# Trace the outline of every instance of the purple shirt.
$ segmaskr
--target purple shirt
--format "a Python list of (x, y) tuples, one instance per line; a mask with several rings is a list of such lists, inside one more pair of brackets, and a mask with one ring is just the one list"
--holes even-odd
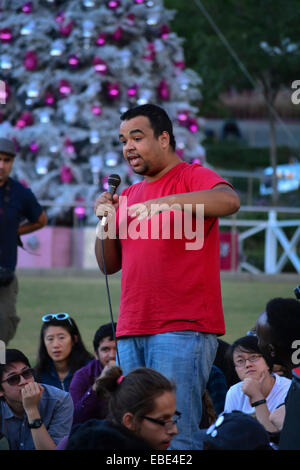
[(85, 366), (75, 372), (72, 379), (69, 390), (73, 400), (74, 406), (73, 425), (75, 424), (82, 423), (92, 418), (103, 419), (107, 413), (107, 404), (105, 400), (98, 398), (92, 388), (95, 381), (101, 373), (103, 369), (100, 363), (97, 359), (94, 359)]

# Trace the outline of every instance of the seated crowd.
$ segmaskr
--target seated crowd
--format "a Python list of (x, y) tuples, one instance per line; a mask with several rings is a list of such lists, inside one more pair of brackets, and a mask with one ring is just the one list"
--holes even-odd
[[(6, 349), (6, 364), (0, 364), (0, 439), (6, 439), (9, 450), (134, 450), (167, 450), (174, 436), (180, 432), (180, 411), (176, 407), (176, 384), (154, 370), (146, 367), (133, 370), (125, 376), (116, 362), (117, 346), (115, 335), (116, 324), (101, 325), (93, 336), (93, 356), (85, 347), (75, 320), (66, 313), (43, 315), (36, 365), (32, 369), (26, 354), (16, 349)], [(281, 436), (286, 443), (290, 439), (295, 446), (299, 445), (299, 437), (293, 435), (295, 426), (288, 423), (299, 423), (298, 412), (294, 412), (295, 389), (299, 388), (299, 377), (294, 369), (295, 341), (300, 339), (300, 302), (293, 299), (274, 298), (267, 303), (265, 311), (258, 317), (255, 327), (231, 345), (219, 339), (219, 347), (202, 400), (203, 406), (202, 420), (199, 424), (198, 449), (232, 450), (281, 449)]]

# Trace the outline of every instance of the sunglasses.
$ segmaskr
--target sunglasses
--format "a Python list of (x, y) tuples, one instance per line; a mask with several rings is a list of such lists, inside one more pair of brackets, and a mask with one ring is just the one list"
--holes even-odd
[(47, 314), (42, 317), (42, 321), (45, 322), (49, 322), (53, 320), (53, 319), (60, 320), (68, 320), (71, 326), (73, 326), (72, 320), (68, 314), (69, 313), (59, 312), (61, 313), (53, 314)]
[(34, 374), (34, 370), (32, 368), (28, 368), (21, 372), (22, 373), (12, 375), (10, 376), (5, 380), (1, 382), (1, 384), (5, 382), (7, 382), (10, 386), (14, 386), (19, 384), (20, 383), (20, 379), (21, 375), (25, 380), (32, 378)]

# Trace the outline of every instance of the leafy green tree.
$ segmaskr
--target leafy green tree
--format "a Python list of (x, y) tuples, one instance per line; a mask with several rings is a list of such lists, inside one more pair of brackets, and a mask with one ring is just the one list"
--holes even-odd
[(214, 106), (220, 93), (234, 87), (238, 89), (247, 89), (254, 88), (259, 89), (265, 98), (268, 114), (270, 129), (270, 163), (273, 169), (272, 188), (273, 188), (272, 201), (275, 205), (278, 200), (276, 173), (275, 169), (277, 162), (276, 147), (275, 122), (277, 117), (274, 111), (274, 104), (279, 91), (284, 87), (291, 88), (291, 83), (300, 77), (299, 53), (300, 49), (300, 0), (196, 0), (189, 2), (183, 2), (179, 0), (165, 0), (165, 5), (173, 8), (178, 11), (172, 25), (178, 34), (186, 38), (184, 46), (187, 65), (200, 72), (203, 80), (202, 91), (204, 104)]

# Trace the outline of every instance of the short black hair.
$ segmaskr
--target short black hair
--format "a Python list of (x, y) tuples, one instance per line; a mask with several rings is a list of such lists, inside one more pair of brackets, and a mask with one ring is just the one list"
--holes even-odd
[(276, 297), (269, 301), (266, 306), (266, 312), (267, 320), (271, 328), (274, 340), (271, 342), (292, 352), (291, 348), (293, 341), (300, 338), (300, 303), (298, 300), (291, 298), (286, 298)]
[(114, 326), (114, 330), (112, 324), (112, 323), (108, 323), (99, 327), (94, 336), (93, 343), (94, 350), (95, 352), (98, 350), (100, 343), (104, 338), (108, 337), (111, 339), (109, 340), (114, 340), (114, 331), (116, 331), (116, 328), (117, 324), (115, 323), (113, 324)]
[(2, 389), (1, 385), (3, 374), (7, 369), (7, 365), (8, 366), (13, 363), (19, 362), (23, 363), (29, 367), (30, 369), (30, 363), (28, 359), (20, 350), (14, 349), (6, 349), (5, 362), (5, 364), (0, 364), (0, 389)]
[(259, 348), (258, 343), (258, 339), (256, 335), (247, 335), (238, 339), (231, 345), (230, 350), (230, 355), (233, 363), (233, 354), (236, 349), (239, 349), (244, 351), (248, 353), (254, 353), (262, 355), (268, 366), (270, 370), (271, 371), (273, 367), (273, 363), (272, 358), (268, 356), (262, 353), (262, 352)]
[(176, 142), (173, 131), (173, 125), (171, 120), (166, 111), (162, 108), (156, 105), (148, 103), (143, 105), (128, 109), (128, 110), (121, 114), (120, 119), (123, 121), (132, 119), (138, 116), (144, 116), (148, 118), (155, 137), (158, 138), (164, 131), (168, 132), (170, 139), (170, 145), (175, 152), (176, 146)]

